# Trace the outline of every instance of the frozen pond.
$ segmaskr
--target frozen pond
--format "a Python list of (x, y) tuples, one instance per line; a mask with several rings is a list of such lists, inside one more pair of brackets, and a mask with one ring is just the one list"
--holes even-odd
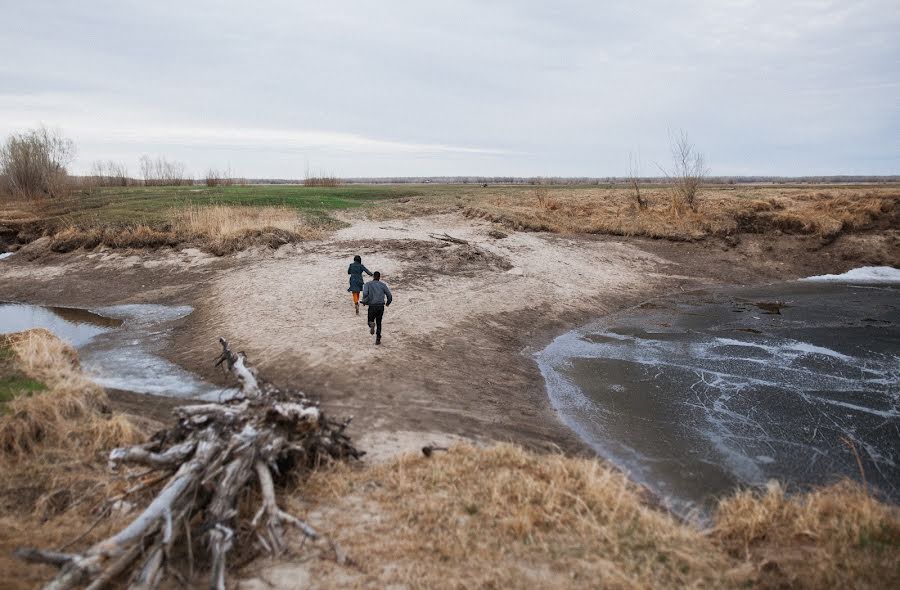
[(759, 485), (774, 477), (796, 488), (861, 476), (852, 447), (860, 456), (868, 483), (884, 496), (900, 501), (900, 284), (869, 281), (862, 285), (830, 280), (787, 283), (764, 288), (727, 291), (643, 306), (596, 324), (563, 335), (536, 356), (552, 402), (562, 419), (601, 454), (659, 493), (677, 513), (708, 507), (713, 499), (741, 485)]
[(0, 303), (0, 333), (15, 332), (37, 327), (46, 328), (78, 349), (82, 366), (96, 382), (105, 387), (141, 393), (172, 397), (214, 400), (230, 396), (234, 390), (210, 384), (157, 354), (166, 344), (168, 333), (174, 323), (190, 314), (192, 310), (189, 306), (169, 306), (146, 304), (105, 307), (92, 310), (58, 307), (47, 307), (14, 303)]

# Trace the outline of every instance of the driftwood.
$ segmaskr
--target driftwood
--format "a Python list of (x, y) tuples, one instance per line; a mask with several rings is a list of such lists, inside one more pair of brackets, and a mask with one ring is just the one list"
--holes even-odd
[[(240, 384), (240, 392), (224, 403), (206, 403), (176, 408), (176, 426), (156, 433), (147, 444), (113, 450), (108, 459), (113, 469), (135, 464), (148, 468), (139, 475), (142, 481), (125, 492), (154, 490), (153, 499), (124, 529), (77, 554), (26, 548), (16, 551), (21, 558), (60, 566), (60, 572), (44, 589), (57, 590), (84, 587), (94, 590), (114, 582), (124, 583), (130, 588), (156, 588), (169, 572), (183, 581), (184, 576), (175, 566), (177, 551), (189, 565), (187, 575), (192, 576), (194, 556), (206, 552), (209, 556), (209, 587), (224, 590), (229, 552), (238, 542), (244, 548), (250, 540), (265, 552), (276, 556), (286, 550), (286, 530), (293, 529), (313, 540), (320, 536), (310, 525), (279, 508), (274, 485), (291, 471), (313, 468), (324, 461), (360, 457), (363, 453), (355, 448), (344, 432), (350, 421), (330, 422), (318, 406), (301, 392), (279, 389), (261, 380), (246, 362), (245, 354), (232, 352), (224, 339), (220, 339), (223, 351), (215, 365), (225, 365)], [(247, 491), (256, 492), (260, 506), (254, 517), (242, 519), (236, 503)], [(122, 502), (122, 495), (109, 501)]]
[(436, 240), (443, 241), (456, 244), (467, 245), (469, 242), (466, 240), (458, 238), (451, 236), (446, 233), (441, 234), (429, 233), (429, 237)]

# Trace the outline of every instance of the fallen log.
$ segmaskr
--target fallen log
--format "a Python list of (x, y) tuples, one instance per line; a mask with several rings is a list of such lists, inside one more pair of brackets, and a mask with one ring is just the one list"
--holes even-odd
[[(223, 403), (205, 403), (175, 408), (177, 422), (173, 427), (157, 432), (147, 444), (113, 450), (108, 457), (111, 469), (125, 469), (133, 465), (144, 467), (139, 477), (151, 484), (134, 486), (135, 491), (154, 493), (151, 501), (129, 524), (115, 534), (75, 554), (21, 547), (16, 553), (23, 559), (57, 565), (61, 571), (44, 589), (65, 590), (83, 586), (94, 590), (117, 581), (131, 588), (156, 588), (170, 573), (181, 581), (194, 575), (194, 554), (209, 554), (209, 587), (225, 590), (229, 551), (237, 545), (248, 547), (247, 541), (255, 541), (259, 550), (275, 556), (287, 549), (286, 530), (295, 529), (312, 540), (320, 534), (305, 522), (278, 507), (275, 484), (293, 471), (311, 469), (327, 461), (360, 458), (364, 453), (356, 449), (344, 432), (351, 419), (336, 423), (327, 419), (317, 404), (299, 391), (280, 389), (258, 377), (256, 370), (247, 365), (244, 352), (233, 353), (224, 337), (219, 339), (223, 350), (215, 365), (224, 365), (241, 386), (238, 394)], [(237, 502), (249, 490), (259, 500), (259, 509), (252, 518), (240, 514)], [(187, 555), (188, 573), (182, 573), (173, 557), (177, 548)]]

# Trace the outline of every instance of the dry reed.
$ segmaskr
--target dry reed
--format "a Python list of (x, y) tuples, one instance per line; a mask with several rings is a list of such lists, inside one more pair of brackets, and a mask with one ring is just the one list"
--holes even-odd
[(276, 248), (282, 245), (321, 237), (323, 233), (322, 229), (309, 223), (295, 210), (285, 207), (266, 207), (258, 208), (217, 205), (201, 207), (197, 206), (172, 212), (176, 231), (187, 240), (198, 242), (207, 250), (219, 256), (255, 246)]

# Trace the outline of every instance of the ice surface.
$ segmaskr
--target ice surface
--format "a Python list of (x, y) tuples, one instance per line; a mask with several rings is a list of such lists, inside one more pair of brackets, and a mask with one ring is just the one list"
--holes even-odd
[(195, 398), (214, 401), (231, 396), (234, 392), (233, 388), (210, 384), (162, 357), (159, 353), (167, 339), (167, 324), (187, 316), (192, 312), (191, 306), (169, 306), (150, 304), (132, 304), (98, 308), (93, 312), (104, 316), (118, 319), (124, 322), (123, 328), (92, 342), (81, 351), (83, 365), (95, 381), (105, 387), (163, 396), (185, 398)]
[(739, 485), (762, 485), (772, 477), (800, 486), (827, 483), (839, 477), (858, 477), (858, 468), (846, 440), (857, 448), (870, 483), (892, 498), (900, 498), (900, 353), (896, 286), (876, 291), (838, 283), (824, 288), (802, 283), (791, 293), (772, 288), (761, 295), (767, 300), (791, 301), (781, 315), (761, 318), (734, 312), (745, 308), (746, 296), (670, 308), (656, 316), (640, 311), (561, 335), (535, 357), (546, 383), (550, 401), (562, 420), (603, 456), (661, 494), (672, 509), (684, 514)]
[(118, 305), (91, 310), (0, 303), (0, 333), (15, 332), (40, 327), (48, 329), (62, 339), (78, 348), (82, 366), (98, 384), (105, 387), (148, 394), (219, 401), (233, 396), (237, 389), (211, 384), (162, 357), (159, 353), (166, 344), (171, 323), (192, 313), (192, 307), (148, 304)]

